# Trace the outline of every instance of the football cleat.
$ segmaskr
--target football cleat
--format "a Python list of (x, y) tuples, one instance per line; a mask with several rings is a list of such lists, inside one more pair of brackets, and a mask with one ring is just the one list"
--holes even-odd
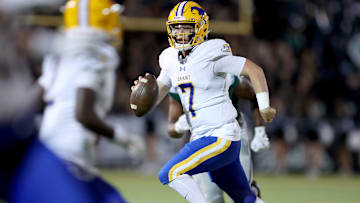
[(261, 198), (261, 194), (260, 189), (257, 184), (256, 181), (253, 180), (251, 184), (251, 188), (254, 193), (257, 197)]

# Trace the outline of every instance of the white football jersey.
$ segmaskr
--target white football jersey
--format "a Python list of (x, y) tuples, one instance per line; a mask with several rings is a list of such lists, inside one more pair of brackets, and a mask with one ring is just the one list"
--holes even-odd
[(38, 82), (45, 90), (44, 99), (47, 105), (44, 114), (42, 124), (40, 130), (40, 138), (48, 147), (63, 159), (72, 161), (84, 166), (93, 166), (94, 145), (96, 138), (95, 134), (81, 125), (75, 118), (76, 94), (78, 88), (89, 88), (96, 92), (96, 112), (100, 118), (104, 118), (106, 114), (112, 105), (115, 85), (115, 72), (118, 62), (118, 57), (115, 49), (110, 45), (103, 43), (95, 45), (81, 45), (69, 51), (64, 50), (61, 54), (50, 55), (46, 56), (43, 65), (43, 73)]
[[(179, 95), (186, 114), (192, 128), (192, 134), (195, 139), (204, 136), (215, 136), (236, 141), (241, 138), (239, 126), (236, 120), (237, 112), (232, 103), (229, 97), (228, 90), (229, 85), (226, 81), (226, 77), (229, 73), (234, 74), (234, 67), (223, 67), (221, 72), (214, 69), (214, 65), (222, 58), (228, 56), (232, 56), (231, 50), (228, 43), (220, 39), (214, 39), (206, 41), (195, 47), (185, 59), (182, 64), (179, 59), (179, 52), (176, 48), (169, 47), (162, 52), (159, 58), (161, 70), (158, 80), (169, 87), (175, 86)], [(240, 74), (246, 59), (242, 57), (236, 57), (241, 62), (235, 64), (238, 75)]]

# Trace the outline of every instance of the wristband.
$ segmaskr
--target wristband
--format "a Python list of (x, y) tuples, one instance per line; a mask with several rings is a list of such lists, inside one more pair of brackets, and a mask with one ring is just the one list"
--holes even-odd
[(269, 107), (270, 106), (269, 93), (267, 92), (259, 92), (261, 93), (257, 93), (256, 96), (259, 108), (260, 111), (264, 109)]

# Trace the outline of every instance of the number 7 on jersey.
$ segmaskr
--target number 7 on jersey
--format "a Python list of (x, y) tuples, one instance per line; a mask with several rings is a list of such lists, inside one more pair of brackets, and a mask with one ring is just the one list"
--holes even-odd
[(193, 108), (193, 104), (194, 94), (195, 90), (193, 85), (190, 81), (190, 83), (187, 83), (179, 84), (179, 86), (181, 89), (182, 93), (186, 93), (186, 89), (188, 88), (190, 89), (189, 106), (189, 110), (191, 113), (192, 117), (195, 117), (196, 115), (196, 114)]

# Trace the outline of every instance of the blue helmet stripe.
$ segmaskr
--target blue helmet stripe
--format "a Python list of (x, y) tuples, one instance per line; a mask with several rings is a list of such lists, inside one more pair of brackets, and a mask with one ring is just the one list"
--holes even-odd
[(181, 2), (177, 8), (176, 15), (177, 16), (182, 16), (183, 14), (184, 5), (188, 2), (186, 1), (182, 1), (184, 2)]
[(178, 16), (178, 11), (181, 4), (179, 4), (179, 6), (177, 8), (176, 12), (176, 16)]
[(183, 6), (181, 13), (181, 17), (183, 15), (185, 6), (187, 2), (187, 0)]

